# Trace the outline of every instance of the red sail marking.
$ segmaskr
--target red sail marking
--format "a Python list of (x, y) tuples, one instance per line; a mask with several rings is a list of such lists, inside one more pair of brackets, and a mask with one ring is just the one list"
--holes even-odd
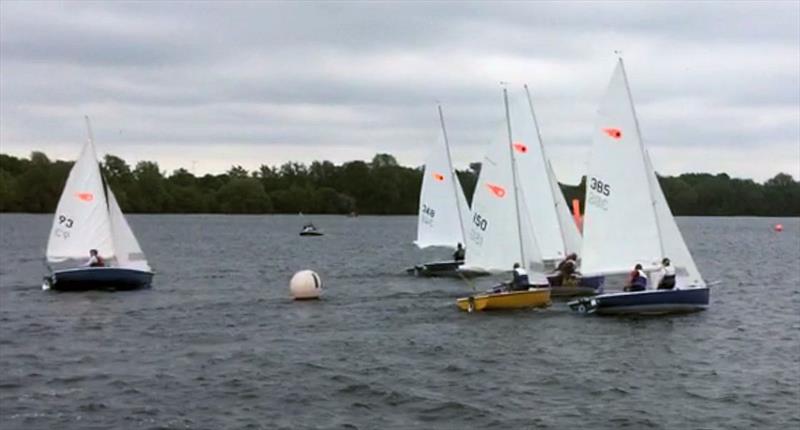
[(518, 152), (523, 153), (527, 153), (528, 149), (528, 148), (524, 143), (518, 142), (514, 142), (513, 145), (514, 149)]
[(435, 180), (440, 181), (444, 181), (445, 178), (444, 175), (443, 175), (439, 173), (433, 173), (433, 176)]
[(80, 192), (75, 194), (77, 198), (85, 202), (89, 202), (93, 200), (94, 197), (92, 193), (88, 192)]
[(500, 198), (503, 198), (506, 194), (506, 190), (502, 187), (498, 185), (491, 184), (487, 184), (487, 186), (492, 193), (496, 196)]
[(604, 128), (603, 131), (609, 136), (615, 139), (621, 139), (622, 135), (622, 133), (620, 129), (616, 128)]

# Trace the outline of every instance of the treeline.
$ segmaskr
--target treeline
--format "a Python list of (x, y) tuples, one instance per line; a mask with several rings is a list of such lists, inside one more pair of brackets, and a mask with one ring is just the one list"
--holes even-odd
[[(278, 167), (263, 165), (256, 171), (249, 172), (240, 166), (234, 166), (224, 174), (196, 176), (181, 167), (167, 176), (155, 162), (143, 161), (132, 167), (116, 156), (107, 155), (101, 164), (104, 176), (112, 188), (123, 210), (129, 213), (296, 213), (348, 214), (354, 212), (362, 214), (416, 214), (422, 176), (422, 169), (400, 166), (392, 155), (378, 153), (370, 162), (354, 161), (336, 165), (328, 161), (316, 161), (308, 165), (291, 161)], [(800, 216), (800, 184), (790, 175), (781, 173), (761, 185), (751, 180), (731, 178), (725, 174), (705, 174), (691, 173), (673, 177), (660, 177), (659, 181), (674, 213), (678, 215), (729, 215)], [(53, 212), (72, 164), (61, 160), (52, 161), (42, 152), (33, 152), (29, 159), (0, 154), (0, 212)], [(468, 170), (458, 171), (459, 178), (470, 200), (481, 168), (479, 163), (472, 163)], [(577, 186), (561, 185), (568, 202), (574, 198), (583, 199), (586, 178)]]

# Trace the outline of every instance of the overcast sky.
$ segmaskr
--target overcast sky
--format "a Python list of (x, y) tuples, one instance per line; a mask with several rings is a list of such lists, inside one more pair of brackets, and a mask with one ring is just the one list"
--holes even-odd
[(99, 151), (116, 154), (131, 162), (154, 159), (167, 172), (182, 166), (199, 173), (224, 171), (235, 163), (254, 170), (258, 165), (296, 161), (369, 159), (377, 152), (393, 153), (403, 165), (420, 165), (439, 134), (436, 101), (443, 104), (455, 164), (461, 167), (479, 159), (504, 117), (499, 81), (507, 81), (513, 90), (526, 82), (532, 89), (544, 140), (561, 181), (576, 182), (585, 169), (594, 114), (615, 65), (614, 50), (622, 50), (645, 142), (660, 173), (673, 174), (692, 171), (721, 172), (762, 181), (783, 170), (800, 178), (800, 2), (559, 3), (375, 2), (347, 3), (210, 2), (176, 3), (14, 2), (0, 1), (0, 144), (2, 152), (25, 156), (38, 149), (55, 158), (75, 159), (86, 136), (82, 115), (91, 115)]

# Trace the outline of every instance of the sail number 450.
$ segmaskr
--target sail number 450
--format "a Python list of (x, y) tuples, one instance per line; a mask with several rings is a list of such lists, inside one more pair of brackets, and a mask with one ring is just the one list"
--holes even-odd
[(590, 188), (598, 193), (608, 196), (610, 195), (610, 186), (608, 183), (604, 183), (602, 180), (592, 177), (590, 180)]
[(481, 229), (479, 230), (485, 231), (488, 226), (488, 221), (479, 214), (475, 213), (473, 217), (473, 224), (477, 227)]

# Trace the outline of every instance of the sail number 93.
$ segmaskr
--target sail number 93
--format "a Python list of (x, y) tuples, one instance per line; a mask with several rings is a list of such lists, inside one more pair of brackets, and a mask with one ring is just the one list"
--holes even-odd
[(610, 196), (610, 186), (608, 183), (604, 183), (602, 180), (592, 177), (590, 180), (590, 189), (598, 193), (606, 196)]

